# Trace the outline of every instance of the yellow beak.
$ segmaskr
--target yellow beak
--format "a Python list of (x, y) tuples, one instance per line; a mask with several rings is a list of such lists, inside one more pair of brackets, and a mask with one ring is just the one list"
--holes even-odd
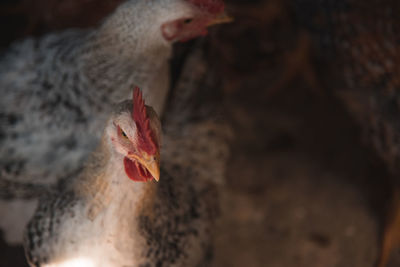
[(156, 155), (149, 155), (145, 152), (144, 151), (140, 157), (134, 154), (129, 155), (128, 157), (137, 161), (145, 168), (146, 168), (157, 182), (159, 181), (160, 175), (160, 156), (158, 152)]
[(207, 27), (218, 24), (229, 23), (233, 22), (234, 18), (229, 16), (224, 12), (223, 12), (210, 21), (207, 25)]

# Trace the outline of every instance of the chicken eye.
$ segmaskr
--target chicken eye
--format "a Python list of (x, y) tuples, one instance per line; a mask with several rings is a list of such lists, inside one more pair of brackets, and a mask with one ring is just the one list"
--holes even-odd
[(128, 137), (125, 132), (121, 129), (121, 134), (124, 138), (128, 139)]
[(185, 24), (189, 24), (194, 20), (191, 18), (187, 18), (189, 19), (186, 19), (182, 22)]

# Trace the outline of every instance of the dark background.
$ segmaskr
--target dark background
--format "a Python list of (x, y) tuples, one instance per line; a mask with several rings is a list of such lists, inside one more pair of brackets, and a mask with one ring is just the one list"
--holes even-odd
[[(224, 86), (224, 104), (228, 121), (233, 125), (235, 137), (231, 144), (232, 154), (228, 166), (227, 182), (222, 191), (222, 215), (216, 238), (216, 266), (279, 266), (319, 267), (342, 266), (363, 267), (374, 266), (377, 256), (385, 211), (388, 205), (391, 181), (384, 165), (369, 146), (364, 144), (361, 129), (348, 113), (342, 102), (330, 90), (333, 79), (334, 67), (321, 62), (308, 32), (297, 24), (290, 3), (277, 0), (235, 0), (227, 1), (229, 13), (235, 17), (234, 23), (214, 27), (206, 39), (211, 48), (210, 53), (219, 67)], [(16, 1), (2, 1), (0, 5), (0, 47), (5, 50), (10, 42), (32, 35), (39, 36), (49, 32), (74, 27), (91, 27), (96, 25), (123, 0), (22, 0)], [(0, 246), (0, 266), (26, 266), (22, 247), (8, 247), (3, 242)], [(172, 63), (174, 73), (178, 73), (186, 54), (193, 42), (175, 45), (176, 56)], [(399, 266), (400, 258), (396, 252), (389, 266)]]

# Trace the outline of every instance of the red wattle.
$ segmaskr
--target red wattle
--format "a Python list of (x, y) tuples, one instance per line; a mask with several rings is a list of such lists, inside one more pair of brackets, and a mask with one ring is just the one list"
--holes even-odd
[(140, 182), (144, 182), (152, 179), (153, 178), (149, 172), (142, 166), (138, 163), (130, 160), (129, 158), (125, 157), (124, 160), (124, 165), (125, 171), (127, 175), (131, 180)]

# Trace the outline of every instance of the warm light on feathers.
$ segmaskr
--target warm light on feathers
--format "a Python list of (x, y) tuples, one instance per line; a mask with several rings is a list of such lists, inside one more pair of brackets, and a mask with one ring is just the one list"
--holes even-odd
[(223, 12), (225, 6), (223, 1), (221, 0), (188, 0), (188, 2), (189, 2), (203, 10), (208, 12), (212, 14), (217, 14)]
[(89, 259), (85, 258), (76, 258), (74, 259), (68, 259), (64, 261), (59, 262), (55, 264), (47, 264), (43, 266), (45, 267), (94, 267), (95, 265), (93, 261)]
[(143, 151), (144, 151), (150, 155), (156, 154), (157, 150), (157, 146), (155, 142), (155, 139), (150, 128), (150, 122), (147, 116), (145, 104), (143, 99), (142, 94), (139, 88), (135, 86), (133, 93), (133, 110), (132, 115), (137, 127), (138, 143), (138, 148)]

